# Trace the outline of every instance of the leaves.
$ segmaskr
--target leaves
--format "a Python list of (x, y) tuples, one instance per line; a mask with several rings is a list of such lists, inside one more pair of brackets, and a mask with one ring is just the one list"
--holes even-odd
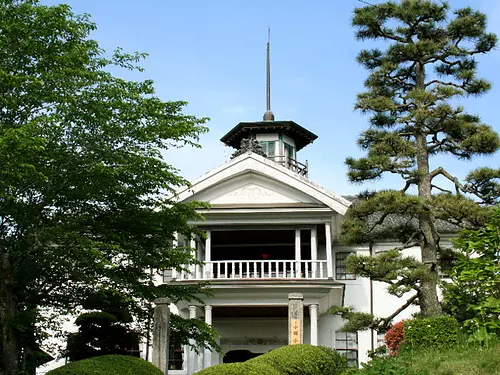
[[(201, 234), (187, 222), (201, 218), (196, 212), (197, 203), (181, 204), (172, 199), (176, 189), (188, 183), (162, 158), (161, 149), (188, 145), (198, 147), (199, 136), (208, 130), (204, 125), (208, 119), (186, 115), (182, 111), (186, 103), (181, 101), (164, 101), (156, 95), (153, 81), (127, 81), (112, 73), (124, 69), (142, 70), (139, 63), (146, 55), (139, 53), (128, 54), (119, 49), (109, 57), (89, 35), (96, 27), (87, 15), (74, 15), (68, 5), (44, 6), (33, 0), (2, 0), (0, 7), (0, 300), (13, 301), (7, 310), (0, 306), (0, 330), (14, 332), (13, 340), (23, 330), (30, 338), (18, 345), (18, 351), (4, 356), (18, 359), (39, 333), (32, 328), (41, 317), (39, 312), (68, 313), (79, 307), (84, 299), (104, 287), (130, 296), (131, 312), (141, 326), (150, 312), (148, 302), (157, 297), (197, 300), (207, 292), (206, 286), (177, 287), (153, 284), (153, 278), (162, 276), (164, 270), (195, 262), (191, 249), (172, 247), (174, 232), (192, 236)], [(200, 326), (195, 330), (177, 320), (177, 329), (188, 337), (194, 335), (201, 344), (214, 344), (209, 330)], [(12, 330), (11, 319), (17, 322)]]

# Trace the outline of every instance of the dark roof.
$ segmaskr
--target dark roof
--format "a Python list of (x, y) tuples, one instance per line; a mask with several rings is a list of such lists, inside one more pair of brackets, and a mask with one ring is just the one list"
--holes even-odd
[(261, 121), (257, 122), (241, 122), (238, 124), (219, 140), (227, 145), (237, 149), (240, 147), (241, 140), (248, 137), (250, 133), (255, 133), (256, 129), (260, 132), (276, 132), (285, 134), (295, 140), (297, 151), (314, 141), (318, 136), (293, 121)]
[[(408, 216), (397, 214), (391, 214), (387, 216), (382, 224), (378, 226), (377, 231), (381, 232), (389, 229), (398, 227), (406, 224), (416, 228), (418, 227), (418, 222), (415, 218), (408, 221)], [(462, 228), (457, 225), (451, 223), (441, 219), (437, 219), (435, 223), (436, 229), (439, 233), (456, 233), (462, 229)], [(381, 218), (381, 212), (377, 212), (368, 217), (368, 223), (374, 223)], [(355, 205), (360, 202), (357, 196), (346, 195), (342, 197), (352, 202), (354, 206)]]

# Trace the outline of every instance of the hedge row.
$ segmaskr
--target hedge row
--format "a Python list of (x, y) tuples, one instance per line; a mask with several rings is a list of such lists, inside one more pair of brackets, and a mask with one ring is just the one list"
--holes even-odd
[(320, 374), (337, 375), (342, 373), (347, 367), (347, 359), (331, 348), (302, 344), (300, 345), (286, 346), (276, 349), (257, 357), (241, 363), (223, 364), (214, 366), (197, 372), (196, 375), (260, 375), (264, 374), (269, 375), (316, 375)]

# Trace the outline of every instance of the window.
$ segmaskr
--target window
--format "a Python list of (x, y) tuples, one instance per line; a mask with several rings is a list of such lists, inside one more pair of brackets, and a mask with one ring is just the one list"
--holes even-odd
[(347, 357), (348, 361), (348, 365), (351, 367), (358, 367), (358, 336), (357, 332), (347, 332), (337, 331), (335, 334), (335, 345), (336, 351), (343, 355)]
[(169, 352), (169, 361), (168, 370), (182, 370), (184, 361), (184, 352), (183, 347), (181, 344), (180, 336), (172, 332), (170, 333)]
[(335, 260), (336, 262), (336, 279), (343, 280), (356, 280), (356, 274), (351, 273), (347, 273), (346, 260), (349, 255), (354, 254), (354, 252), (338, 252), (337, 251)]
[(284, 143), (285, 155), (287, 158), (291, 159), (295, 159), (295, 151), (294, 147), (286, 143)]
[(275, 156), (275, 148), (276, 142), (274, 141), (261, 141), (259, 142), (267, 156), (270, 157)]

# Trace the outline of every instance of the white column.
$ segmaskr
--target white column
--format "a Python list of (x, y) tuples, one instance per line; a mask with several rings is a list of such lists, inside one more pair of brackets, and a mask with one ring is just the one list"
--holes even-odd
[[(172, 244), (174, 249), (175, 248), (178, 246), (179, 233), (178, 232), (174, 232), (174, 238)], [(172, 270), (172, 279), (177, 279), (178, 276), (177, 271), (175, 268), (173, 269)]]
[(314, 226), (311, 230), (311, 251), (312, 269), (312, 273), (311, 277), (313, 278), (317, 278), (318, 277), (317, 272), (317, 263), (316, 265), (317, 257), (317, 233), (316, 226)]
[(318, 345), (318, 306), (317, 304), (313, 304), (309, 306), (310, 320), (310, 344), (316, 346)]
[[(212, 353), (208, 348), (204, 348), (204, 368), (208, 368), (208, 367), (212, 366)], [(206, 324), (211, 326), (212, 324), (212, 306), (206, 304), (205, 309), (205, 322)]]
[(296, 229), (295, 232), (295, 261), (296, 259), (295, 266), (295, 277), (300, 279), (301, 275), (301, 240), (300, 233), (301, 233), (300, 229)]
[[(206, 234), (205, 253), (205, 262), (210, 262), (211, 260), (211, 230), (206, 230)], [(212, 266), (213, 265), (209, 264), (205, 266), (205, 271), (202, 279), (206, 279), (213, 278), (213, 271)]]
[[(195, 258), (200, 261), (200, 257), (198, 253), (197, 244), (196, 240), (193, 237), (190, 241), (190, 247), (194, 253)], [(200, 279), (200, 266), (198, 265), (194, 265), (190, 268), (192, 272), (189, 278), (193, 278)]]
[[(197, 371), (196, 367), (197, 363), (197, 354), (193, 348), (189, 347), (188, 348), (189, 352), (188, 353), (188, 363), (187, 374), (190, 375)], [(190, 307), (189, 305), (189, 313), (190, 319), (196, 319), (196, 306), (191, 305)], [(191, 345), (193, 345), (195, 341), (191, 340), (190, 341)]]
[(333, 278), (333, 265), (332, 254), (331, 233), (331, 226), (330, 222), (326, 222), (325, 225), (326, 248), (327, 267), (328, 273), (328, 278)]

